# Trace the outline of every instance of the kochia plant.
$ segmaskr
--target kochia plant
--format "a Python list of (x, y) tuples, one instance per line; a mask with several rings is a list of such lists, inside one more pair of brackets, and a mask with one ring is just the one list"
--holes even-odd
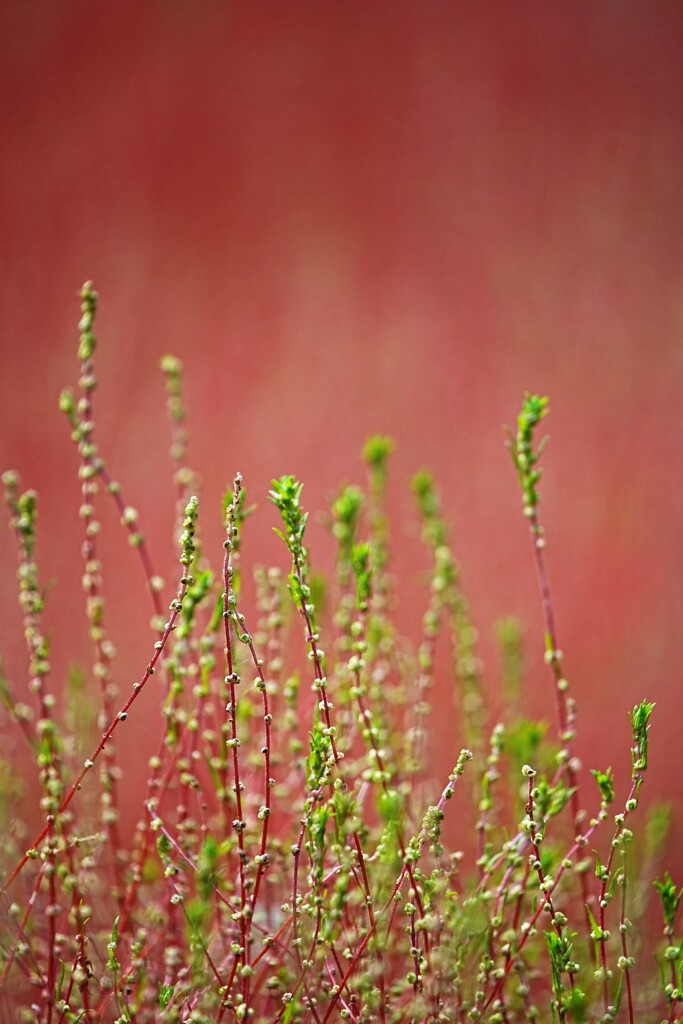
[[(548, 410), (547, 399), (527, 394), (509, 447), (521, 486), (545, 616), (545, 655), (557, 708), (557, 742), (545, 742), (545, 723), (525, 720), (510, 706), (497, 722), (490, 722), (472, 625), (434, 481), (425, 470), (413, 479), (416, 510), (431, 563), (431, 585), (418, 646), (411, 655), (394, 622), (384, 490), (392, 447), (387, 438), (372, 437), (364, 451), (369, 487), (345, 486), (329, 510), (337, 570), (324, 584), (312, 572), (301, 483), (286, 475), (271, 486), (289, 569), (254, 567), (257, 601), (249, 608), (242, 597), (242, 536), (248, 509), (239, 472), (225, 498), (223, 560), (213, 569), (198, 543), (199, 501), (191, 492), (180, 363), (164, 358), (176, 483), (182, 514), (177, 587), (164, 613), (163, 590), (136, 513), (111, 475), (96, 442), (93, 417), (96, 294), (88, 283), (81, 292), (79, 395), (64, 391), (61, 400), (80, 458), (86, 615), (94, 654), (88, 687), (53, 686), (42, 616), (45, 600), (35, 556), (37, 499), (11, 471), (2, 477), (19, 559), (19, 594), (28, 654), (29, 700), (2, 678), (3, 734), (22, 738), (37, 768), (44, 825), (25, 842), (19, 777), (9, 756), (0, 760), (3, 863), (0, 941), (1, 1019), (51, 1023), (100, 1022), (360, 1022), (675, 1021), (683, 1019), (683, 954), (676, 921), (681, 895), (668, 874), (654, 883), (663, 909), (665, 942), (648, 947), (645, 908), (666, 827), (666, 812), (653, 814), (638, 856), (631, 827), (647, 768), (651, 702), (633, 708), (630, 788), (619, 802), (611, 767), (596, 768), (589, 786), (575, 757), (576, 709), (562, 664), (545, 562), (545, 540), (539, 516), (540, 453), (536, 431)], [(131, 545), (137, 551), (155, 615), (149, 658), (129, 692), (121, 696), (103, 596), (97, 507), (103, 493), (115, 501)], [(134, 830), (121, 820), (124, 725), (154, 686), (163, 722), (163, 739), (151, 755)], [(439, 668), (438, 647), (450, 644), (460, 754), (436, 791), (428, 770), (430, 692)], [(449, 805), (475, 801), (476, 831), (449, 850), (441, 830)], [(509, 621), (499, 628), (507, 691), (519, 681), (520, 631)]]

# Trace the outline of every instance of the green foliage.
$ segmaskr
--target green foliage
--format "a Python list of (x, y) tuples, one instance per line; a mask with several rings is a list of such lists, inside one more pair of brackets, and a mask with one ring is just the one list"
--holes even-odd
[(648, 735), (650, 727), (649, 723), (650, 717), (655, 705), (644, 700), (640, 705), (634, 707), (633, 711), (629, 716), (631, 722), (633, 739), (633, 746), (631, 751), (632, 759), (633, 776), (634, 780), (647, 769), (648, 759)]
[(570, 1009), (574, 1020), (582, 1020), (585, 1004), (585, 997), (575, 986), (569, 987), (566, 980), (579, 971), (579, 966), (573, 958), (573, 943), (576, 933), (571, 933), (564, 927), (555, 932), (544, 932), (551, 966), (554, 999), (553, 1006), (553, 1019), (566, 1020)]
[(674, 884), (668, 872), (666, 872), (663, 881), (655, 880), (653, 884), (659, 894), (662, 907), (663, 916), (666, 928), (673, 931), (680, 901), (683, 894), (683, 889), (678, 890)]
[(522, 645), (523, 635), (521, 625), (515, 617), (509, 617), (496, 623), (495, 631), (500, 650), (502, 663), (502, 689), (507, 702), (512, 705), (518, 696), (521, 688), (523, 673), (523, 650)]
[(646, 856), (653, 860), (663, 853), (671, 830), (674, 814), (673, 809), (670, 803), (656, 803), (649, 808), (645, 830), (645, 848)]
[(78, 356), (82, 363), (92, 359), (96, 346), (96, 340), (93, 330), (94, 321), (97, 305), (98, 295), (94, 290), (91, 282), (86, 282), (81, 290), (81, 318), (79, 322), (80, 338)]
[(541, 471), (536, 468), (544, 443), (534, 448), (535, 429), (548, 412), (549, 402), (547, 398), (526, 393), (522, 409), (518, 417), (518, 429), (516, 437), (510, 441), (509, 448), (518, 473), (523, 495), (525, 514), (531, 516), (539, 501), (538, 487), (541, 477)]
[(604, 805), (608, 806), (612, 804), (615, 795), (612, 769), (610, 766), (604, 773), (592, 768), (591, 773), (596, 780), (602, 799)]
[(298, 482), (293, 476), (284, 476), (272, 482), (272, 488), (269, 494), (269, 498), (280, 512), (285, 528), (285, 535), (276, 530), (285, 541), (295, 559), (302, 557), (303, 549), (303, 538), (308, 514), (304, 513), (301, 503), (303, 484)]
[(342, 559), (349, 559), (356, 537), (364, 502), (364, 496), (362, 490), (354, 485), (348, 485), (342, 490), (337, 498), (332, 502), (333, 532), (340, 546)]
[(374, 435), (368, 439), (364, 446), (362, 454), (365, 461), (373, 473), (385, 479), (388, 461), (394, 450), (394, 443), (392, 439), (383, 435)]
[[(244, 599), (247, 507), (239, 473), (222, 504), (227, 535), (219, 569), (198, 545), (199, 502), (190, 489), (181, 363), (164, 357), (180, 538), (179, 588), (164, 614), (159, 578), (137, 520), (94, 442), (90, 395), (94, 387), (96, 293), (88, 283), (81, 294), (79, 399), (66, 389), (60, 400), (78, 452), (83, 501), (85, 618), (95, 654), (92, 672), (71, 670), (61, 707), (53, 690), (36, 555), (37, 497), (11, 472), (3, 475), (5, 497), (19, 558), (18, 587), (29, 666), (28, 693), (0, 674), (0, 856), (4, 870), (0, 950), (0, 1013), (6, 1018), (109, 1024), (245, 1021), (304, 1024), (350, 1019), (354, 1024), (567, 1022), (651, 1019), (654, 1002), (651, 981), (632, 970), (647, 936), (635, 943), (627, 911), (650, 885), (631, 874), (661, 855), (671, 817), (666, 808), (651, 814), (642, 855), (633, 818), (647, 767), (652, 704), (644, 701), (630, 715), (633, 736), (631, 790), (616, 814), (613, 769), (592, 771), (598, 791), (583, 792), (572, 749), (577, 723), (560, 662), (541, 550), (537, 428), (548, 412), (547, 399), (527, 394), (511, 444), (544, 596), (544, 642), (558, 701), (558, 726), (519, 713), (524, 675), (520, 624), (511, 619), (497, 626), (503, 672), (488, 686), (438, 489), (426, 469), (411, 480), (429, 574), (426, 589), (409, 580), (414, 633), (405, 636), (395, 622), (386, 498), (392, 441), (377, 435), (363, 448), (368, 483), (346, 485), (333, 501), (328, 519), (337, 549), (333, 572), (320, 574), (306, 545), (302, 484), (290, 475), (273, 481), (269, 497), (278, 511), (289, 566), (256, 567), (256, 602)], [(113, 646), (107, 636), (95, 512), (101, 493), (116, 503), (155, 611), (146, 664), (127, 697), (116, 693)], [(653, 884), (661, 900), (666, 944), (656, 951), (661, 979), (659, 1010), (669, 1021), (680, 1018), (683, 962), (675, 925), (682, 894), (667, 873)], [(42, 831), (31, 834), (16, 739), (37, 773)], [(449, 742), (460, 752), (450, 776), (439, 784), (433, 758), (433, 723), (451, 730)], [(149, 716), (138, 742), (149, 744), (147, 773), (133, 767), (124, 722), (135, 713)], [(129, 836), (119, 817), (125, 801), (137, 806), (140, 821)], [(159, 687), (143, 706), (136, 700), (154, 673)], [(161, 714), (162, 738), (148, 736), (155, 703)], [(500, 722), (491, 718), (487, 698), (496, 687)], [(141, 643), (131, 623), (128, 644)]]
[(357, 585), (357, 607), (360, 612), (366, 611), (369, 607), (372, 594), (370, 563), (370, 547), (367, 543), (355, 545), (352, 552), (351, 561)]

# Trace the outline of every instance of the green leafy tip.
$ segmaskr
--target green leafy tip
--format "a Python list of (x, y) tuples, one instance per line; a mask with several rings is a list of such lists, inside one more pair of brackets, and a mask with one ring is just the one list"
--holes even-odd
[(516, 437), (510, 440), (508, 445), (517, 470), (523, 493), (525, 515), (532, 516), (539, 499), (537, 487), (541, 477), (541, 471), (535, 467), (538, 462), (544, 445), (544, 440), (534, 449), (534, 433), (537, 426), (549, 411), (549, 401), (547, 397), (527, 393), (524, 398), (522, 409), (518, 417), (518, 429)]
[(649, 720), (655, 704), (644, 701), (639, 705), (635, 706), (632, 713), (629, 713), (632, 728), (633, 746), (631, 750), (633, 774), (634, 779), (646, 770), (648, 762), (648, 735), (650, 727)]
[(395, 448), (393, 440), (387, 436), (381, 435), (374, 435), (367, 440), (363, 448), (362, 457), (369, 467), (383, 473), (386, 471), (386, 467), (388, 460)]
[(678, 909), (683, 893), (683, 887), (678, 891), (672, 880), (670, 874), (666, 871), (663, 881), (655, 880), (653, 884), (659, 894), (661, 902), (664, 920), (668, 931), (673, 932), (676, 917)]
[(81, 303), (81, 318), (79, 322), (80, 340), (78, 354), (79, 359), (83, 362), (90, 360), (94, 354), (96, 346), (96, 339), (93, 329), (98, 297), (98, 293), (94, 291), (91, 280), (83, 285), (80, 293)]
[(114, 918), (110, 941), (107, 945), (108, 957), (108, 964), (109, 970), (116, 974), (120, 968), (120, 964), (116, 957), (116, 951), (119, 939), (119, 917)]
[(440, 503), (432, 474), (428, 470), (424, 469), (415, 474), (411, 482), (411, 486), (419, 512), (424, 518), (429, 519), (435, 518), (441, 515)]
[(304, 486), (292, 476), (283, 476), (277, 480), (273, 480), (269, 498), (278, 509), (280, 513), (286, 533), (283, 537), (295, 559), (303, 555), (303, 537), (307, 519), (307, 515), (303, 510), (301, 503), (301, 494)]
[(523, 406), (518, 418), (519, 436), (530, 442), (533, 438), (533, 431), (538, 424), (545, 416), (549, 410), (549, 400), (546, 396), (533, 395), (527, 392), (525, 394)]
[(196, 548), (195, 541), (195, 537), (199, 505), (199, 501), (196, 496), (192, 496), (186, 505), (182, 532), (180, 538), (180, 544), (182, 552), (180, 560), (181, 564), (188, 567), (192, 564)]
[(362, 491), (356, 485), (347, 485), (332, 504), (333, 526), (333, 533), (343, 551), (348, 554), (355, 538), (364, 499)]
[(360, 611), (364, 611), (368, 608), (372, 593), (370, 559), (370, 547), (367, 543), (354, 546), (352, 556), (352, 565), (357, 584), (357, 606)]
[(590, 770), (596, 780), (604, 805), (608, 806), (614, 801), (614, 785), (612, 772), (612, 768), (610, 767), (603, 773), (597, 770)]
[(182, 362), (175, 356), (168, 354), (162, 357), (160, 361), (160, 368), (164, 374), (168, 377), (176, 379), (179, 377), (182, 371)]

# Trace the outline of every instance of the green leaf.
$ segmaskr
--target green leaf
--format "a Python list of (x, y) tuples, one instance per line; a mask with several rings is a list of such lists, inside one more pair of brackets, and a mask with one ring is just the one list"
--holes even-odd
[(377, 470), (384, 471), (388, 460), (395, 448), (393, 440), (387, 436), (378, 434), (370, 437), (366, 442), (363, 448), (362, 455), (364, 460), (368, 466)]
[(650, 727), (649, 720), (655, 704), (644, 701), (639, 705), (635, 706), (632, 713), (629, 713), (632, 729), (633, 743), (632, 752), (632, 765), (634, 781), (640, 781), (640, 774), (646, 770), (648, 762), (648, 735)]
[(675, 885), (672, 880), (670, 874), (666, 872), (663, 881), (656, 880), (652, 883), (659, 894), (665, 923), (668, 929), (673, 931), (678, 909), (683, 893), (683, 889), (677, 890)]
[(163, 833), (157, 838), (157, 851), (161, 859), (165, 864), (169, 861), (172, 848), (171, 840)]
[(357, 607), (362, 611), (368, 607), (372, 594), (371, 572), (370, 565), (370, 546), (367, 544), (360, 544), (354, 546), (352, 553), (352, 565), (357, 585)]
[(166, 1009), (174, 995), (174, 985), (165, 985), (160, 982), (159, 985), (159, 1006), (162, 1010)]
[(612, 772), (612, 768), (608, 767), (605, 773), (592, 769), (591, 772), (596, 780), (603, 802), (607, 807), (614, 801), (614, 786)]
[(119, 934), (118, 928), (119, 924), (119, 917), (117, 916), (114, 920), (111, 935), (111, 939), (107, 946), (108, 954), (108, 967), (115, 975), (120, 969), (120, 964), (116, 957), (116, 948), (118, 944)]

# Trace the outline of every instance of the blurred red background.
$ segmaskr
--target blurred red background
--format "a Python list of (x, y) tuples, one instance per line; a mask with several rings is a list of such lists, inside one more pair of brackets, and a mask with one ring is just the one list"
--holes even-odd
[[(204, 538), (220, 558), (220, 495), (237, 468), (259, 508), (245, 540), (245, 559), (287, 561), (270, 531), (276, 519), (265, 498), (271, 477), (292, 471), (305, 481), (307, 506), (316, 514), (340, 482), (360, 477), (358, 451), (369, 432), (385, 431), (397, 440), (391, 496), (402, 621), (417, 639), (423, 606), (409, 589), (427, 564), (410, 521), (409, 478), (426, 463), (440, 480), (493, 691), (497, 679), (492, 623), (513, 612), (527, 625), (528, 709), (552, 718), (553, 702), (542, 658), (542, 617), (516, 482), (500, 426), (514, 421), (524, 389), (550, 394), (552, 405), (542, 493), (549, 569), (566, 669), (579, 702), (579, 754), (625, 779), (629, 770), (627, 709), (646, 697), (656, 702), (648, 796), (680, 799), (682, 557), (683, 211), (683, 10), (672, 4), (575, 3), (320, 2), (55, 4), (23, 0), (0, 7), (0, 98), (2, 104), (0, 338), (2, 350), (0, 468), (16, 467), (41, 496), (40, 564), (43, 580), (55, 579), (48, 610), (57, 680), (69, 663), (90, 661), (80, 587), (77, 457), (56, 404), (61, 387), (77, 378), (77, 288), (90, 277), (100, 292), (97, 417), (102, 452), (141, 516), (157, 565), (173, 580), (173, 501), (159, 357), (169, 350), (184, 360), (194, 464), (203, 478)], [(137, 565), (110, 511), (103, 508), (106, 598), (122, 683), (135, 678), (150, 656), (146, 601)], [(14, 582), (15, 553), (8, 531), (0, 545), (2, 649), (9, 676), (20, 685), (26, 671)], [(444, 772), (454, 760), (455, 730), (446, 713), (433, 724)], [(314, 563), (329, 565), (330, 543), (316, 521), (309, 530)], [(141, 718), (155, 720), (154, 697), (146, 693)], [(142, 747), (130, 757), (131, 774), (147, 755)]]

